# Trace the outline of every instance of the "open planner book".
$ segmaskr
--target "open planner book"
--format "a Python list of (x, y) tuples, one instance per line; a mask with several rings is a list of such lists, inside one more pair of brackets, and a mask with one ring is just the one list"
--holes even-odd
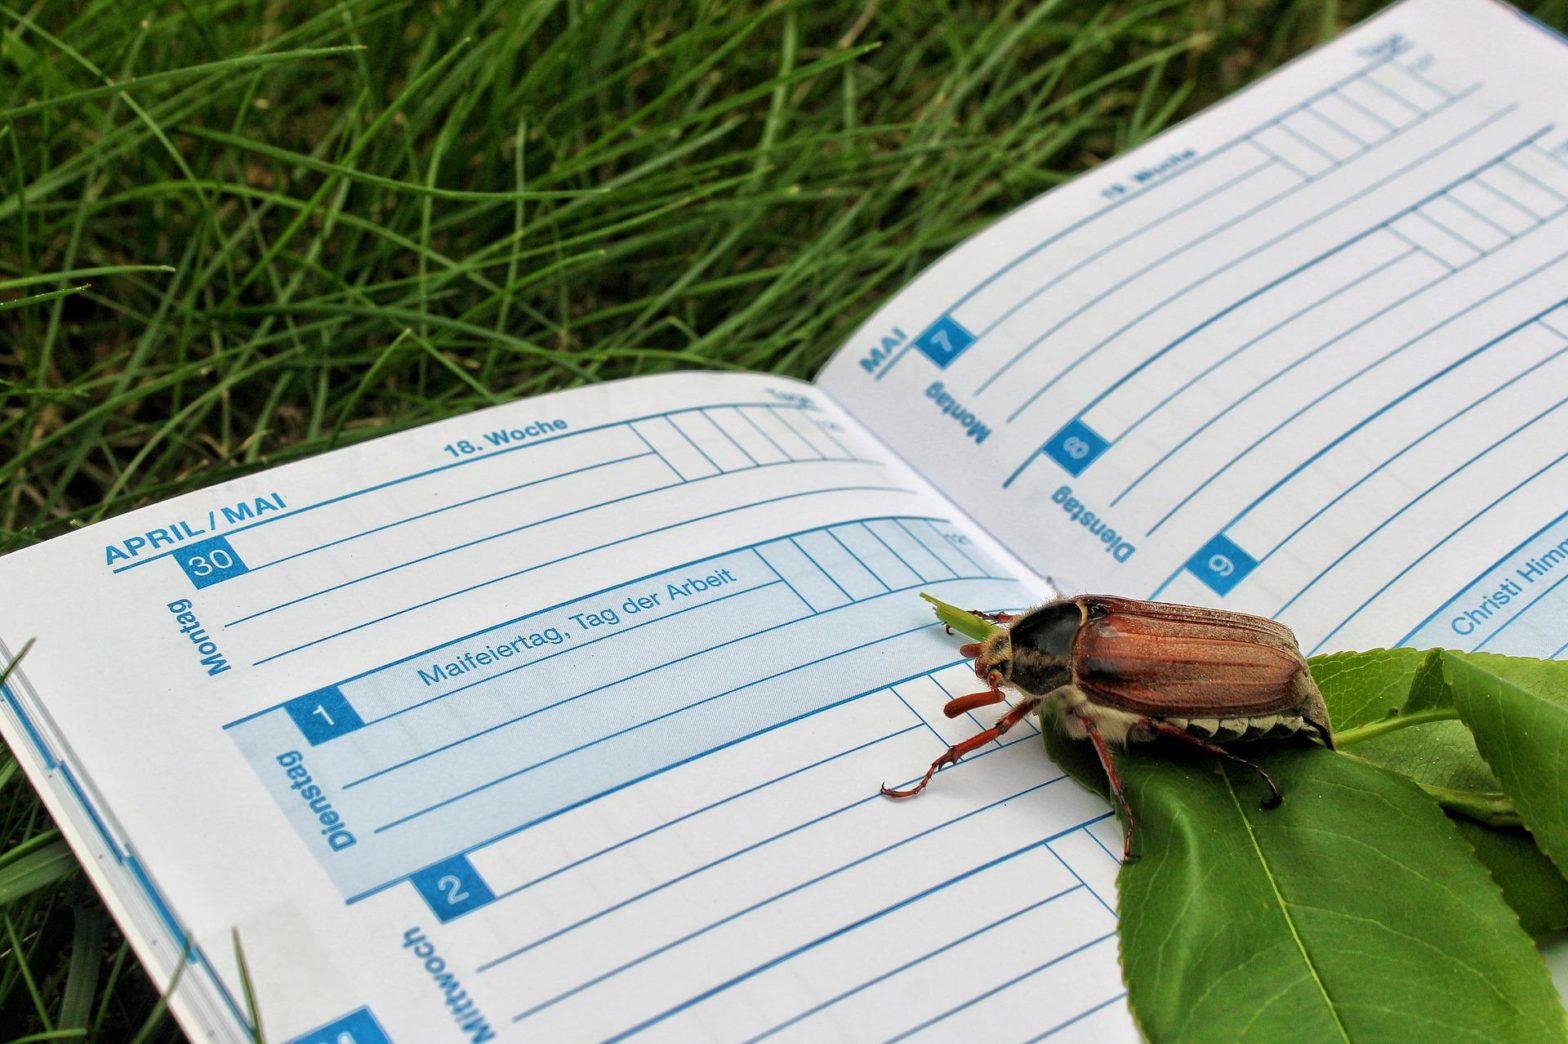
[(234, 950), (239, 938), (268, 1039), (320, 1042), (649, 1038), (1133, 1037), (1117, 960), (1114, 883), (1121, 832), (1105, 803), (1061, 775), (1029, 727), (967, 757), (915, 801), (879, 797), (990, 721), (942, 718), (942, 703), (977, 686), (917, 592), (969, 607), (1023, 607), (1058, 589), (1162, 598), (1277, 615), (1310, 652), (1400, 644), (1563, 656), (1568, 630), (1568, 46), (1492, 0), (1409, 0), (1214, 109), (1002, 220), (924, 272), (859, 331), (811, 385), (763, 375), (682, 374), (585, 387), (452, 419), (179, 497), (0, 560), (0, 664), (36, 640), (5, 686), (2, 731), (152, 974), (193, 1037), (241, 1041), (251, 1032)]

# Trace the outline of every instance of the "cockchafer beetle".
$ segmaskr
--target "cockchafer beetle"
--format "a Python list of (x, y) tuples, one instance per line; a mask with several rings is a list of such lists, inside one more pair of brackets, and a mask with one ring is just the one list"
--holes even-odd
[(914, 786), (900, 790), (883, 786), (883, 794), (900, 799), (920, 793), (940, 768), (999, 737), (1032, 712), (1056, 721), (1070, 737), (1091, 740), (1124, 817), (1124, 858), (1132, 858), (1133, 817), (1109, 750), (1165, 735), (1256, 771), (1271, 791), (1263, 807), (1272, 808), (1282, 800), (1278, 787), (1262, 767), (1225, 749), (1219, 744), (1311, 732), (1332, 750), (1333, 736), (1324, 702), (1290, 629), (1270, 619), (1234, 612), (1100, 595), (1083, 595), (1049, 602), (1018, 615), (977, 613), (1006, 626), (981, 641), (961, 645), (960, 653), (975, 660), (975, 672), (990, 688), (948, 701), (944, 710), (949, 718), (1004, 700), (1003, 685), (1017, 690), (1021, 698), (993, 727), (947, 749)]

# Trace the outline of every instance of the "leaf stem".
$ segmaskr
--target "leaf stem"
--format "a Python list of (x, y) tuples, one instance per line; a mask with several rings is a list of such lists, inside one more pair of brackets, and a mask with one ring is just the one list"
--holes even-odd
[(920, 597), (933, 605), (938, 619), (949, 628), (977, 641), (982, 641), (991, 634), (1002, 629), (998, 624), (940, 600), (922, 591)]
[(1333, 738), (1337, 747), (1350, 746), (1407, 727), (1441, 721), (1457, 720), (1459, 716), (1456, 708), (1436, 708), (1405, 715), (1394, 715), (1378, 721), (1336, 732)]
[(1522, 827), (1523, 823), (1518, 811), (1508, 796), (1499, 792), (1486, 792), (1466, 791), (1426, 784), (1419, 784), (1422, 790), (1446, 811), (1459, 814), (1491, 827)]

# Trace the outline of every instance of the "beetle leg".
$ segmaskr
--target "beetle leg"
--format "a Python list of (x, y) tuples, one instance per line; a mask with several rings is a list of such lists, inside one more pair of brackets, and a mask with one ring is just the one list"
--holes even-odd
[(963, 755), (981, 747), (1004, 734), (1041, 704), (1043, 697), (1033, 696), (1021, 701), (998, 720), (994, 726), (958, 744), (952, 746), (932, 763), (921, 780), (913, 787), (897, 789), (882, 785), (881, 792), (884, 796), (895, 798), (911, 797), (921, 792), (929, 783), (937, 771), (945, 765), (956, 763)]
[(1002, 702), (1005, 698), (1003, 693), (997, 688), (993, 688), (987, 691), (978, 692), (950, 700), (944, 707), (944, 715), (949, 718), (954, 718), (976, 708)]
[(1271, 795), (1263, 804), (1262, 808), (1269, 809), (1277, 807), (1283, 800), (1281, 792), (1269, 773), (1253, 761), (1243, 758), (1220, 746), (1204, 740), (1165, 722), (1153, 719), (1145, 719), (1140, 725), (1146, 724), (1159, 733), (1182, 740), (1213, 755), (1238, 763), (1256, 772), (1270, 788)]
[(982, 610), (974, 609), (969, 610), (970, 614), (989, 620), (996, 623), (1008, 623), (1017, 618), (1017, 614), (1013, 614), (1005, 612), (987, 612)]
[(967, 659), (974, 659), (982, 652), (982, 644), (978, 642), (972, 642), (961, 645), (958, 650), (961, 656)]
[(1140, 857), (1131, 851), (1134, 828), (1134, 816), (1126, 797), (1123, 787), (1116, 773), (1111, 755), (1093, 720), (1087, 716), (1079, 715), (1079, 720), (1086, 729), (1109, 781), (1113, 793), (1125, 817), (1123, 862), (1134, 861)]

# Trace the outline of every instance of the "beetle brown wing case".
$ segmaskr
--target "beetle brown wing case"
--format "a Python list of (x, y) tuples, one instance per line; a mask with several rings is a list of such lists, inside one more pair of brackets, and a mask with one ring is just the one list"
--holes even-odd
[(1074, 643), (1078, 688), (1096, 704), (1152, 717), (1248, 717), (1301, 711), (1301, 695), (1294, 678), (1307, 669), (1290, 629), (1264, 618), (1184, 606), (1093, 596), (1085, 599), (1091, 610)]

